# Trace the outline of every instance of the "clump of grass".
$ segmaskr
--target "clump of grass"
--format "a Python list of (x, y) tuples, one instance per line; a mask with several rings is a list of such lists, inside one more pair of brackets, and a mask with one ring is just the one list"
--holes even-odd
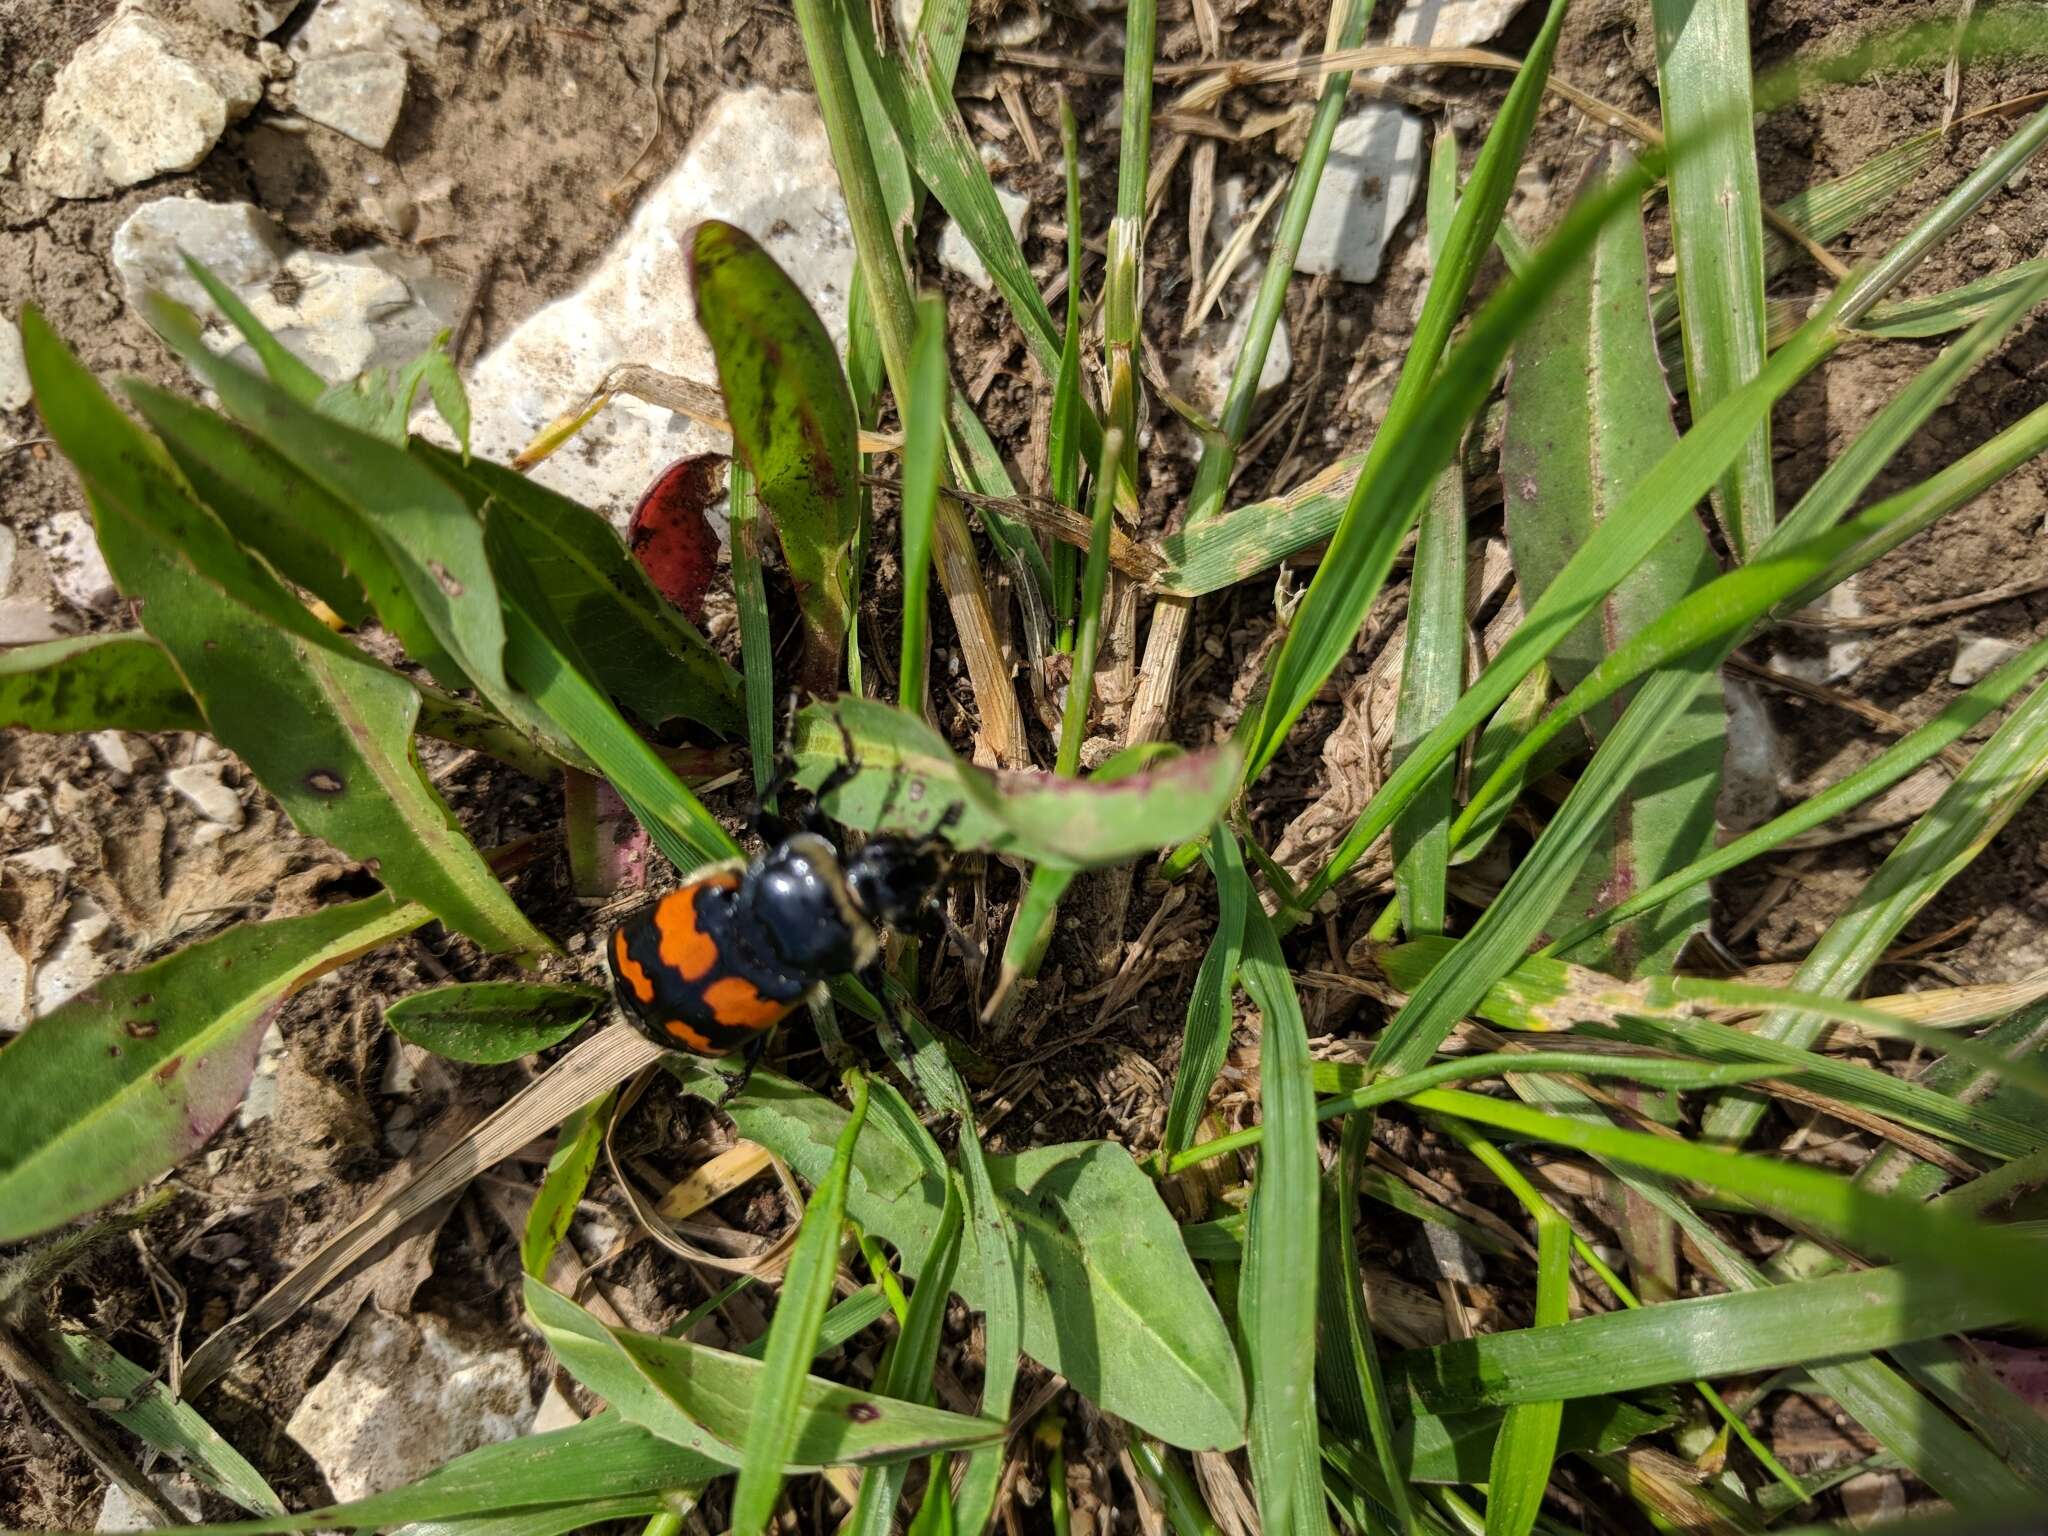
[[(389, 894), (223, 934), (105, 985), (1, 1052), (0, 1239), (26, 1237), (121, 1197), (192, 1150), (214, 1127), (148, 1089), (168, 1061), (224, 1116), (249, 1042), (286, 990), (433, 917), (508, 953), (547, 947), (503, 880), (520, 854), (475, 849), (417, 771), (415, 734), (463, 740), (528, 771), (603, 774), (679, 870), (739, 850), (649, 737), (670, 718), (748, 739), (757, 786), (768, 779), (779, 690), (762, 555), (769, 510), (806, 626), (798, 673), (816, 691), (871, 692), (852, 607), (863, 510), (857, 455), (881, 453), (884, 388), (900, 416), (902, 618), (896, 697), (812, 707), (794, 725), (798, 781), (816, 786), (857, 752), (826, 810), (850, 826), (931, 829), (1028, 864), (990, 1013), (1020, 1009), (1079, 870), (1171, 847), (1167, 872), (1213, 886), (1215, 910), (1156, 1147), (1080, 1141), (998, 1156), (982, 1147), (965, 1021), (924, 1018), (907, 947), (880, 998), (845, 980), (818, 1016), (903, 1014), (886, 1074), (849, 1071), (844, 1097), (765, 1073), (726, 1112), (810, 1187), (767, 1333), (732, 1350), (610, 1326), (546, 1279), (621, 1104), (611, 1095), (547, 1111), (563, 1127), (522, 1245), (529, 1321), (612, 1413), (342, 1509), (292, 1516), (189, 1407), (144, 1393), (113, 1414), (146, 1443), (197, 1458), (264, 1531), (468, 1520), (549, 1533), (631, 1517), (668, 1536), (702, 1503), (745, 1534), (768, 1529), (799, 1478), (822, 1473), (855, 1531), (988, 1529), (1014, 1457), (1042, 1456), (1060, 1529), (1072, 1423), (1029, 1394), (1034, 1360), (1112, 1423), (1126, 1496), (1178, 1532), (1213, 1531), (1250, 1506), (1268, 1531), (1530, 1532), (1598, 1503), (1679, 1528), (1754, 1529), (1813, 1512), (1840, 1474), (1788, 1469), (1759, 1417), (1772, 1394), (1803, 1378), (1864, 1429), (1880, 1463), (1971, 1513), (2048, 1500), (2048, 1429), (1949, 1335), (2048, 1324), (2028, 1195), (2048, 1177), (2039, 1127), (2048, 998), (2035, 983), (1858, 999), (1906, 926), (2008, 825), (2048, 774), (2048, 644), (2031, 647), (1834, 786), (1722, 846), (1714, 835), (1720, 668), (1736, 650), (2036, 458), (2048, 444), (2045, 406), (1923, 480), (1864, 504), (1877, 475), (2048, 295), (2043, 262), (1904, 302), (1900, 285), (2048, 140), (2048, 111), (2028, 118), (1892, 246), (1849, 271), (1824, 246), (1899, 191), (1940, 149), (1924, 134), (1766, 215), (1751, 122), (1820, 80), (1938, 62), (1947, 34), (1901, 28), (1850, 54), (1754, 77), (1739, 4), (1656, 5), (1663, 124), (1601, 166), (1553, 231), (1516, 231), (1504, 211), (1548, 95), (1631, 125), (1551, 74), (1566, 6), (1552, 3), (1468, 169), (1448, 134), (1431, 157), (1428, 292), (1387, 415), (1371, 445), (1275, 500), (1226, 505), (1352, 66), (1406, 58), (1365, 49), (1362, 6), (1333, 16), (1319, 92), (1221, 418), (1206, 435), (1185, 516), (1157, 541), (1145, 664), (1107, 764), (1084, 776), (1104, 629), (1140, 612), (1109, 556), (1147, 481), (1141, 367), (1155, 11), (1128, 13), (1115, 206), (1095, 305), (1088, 304), (1078, 130), (1063, 103), (1068, 300), (1056, 326), (950, 94), (966, 6), (932, 0), (911, 37), (885, 47), (864, 6), (801, 0), (796, 9), (859, 253), (846, 372), (799, 294), (736, 230), (699, 232), (699, 291), (716, 290), (743, 669), (737, 675), (649, 591), (599, 520), (505, 472), (406, 438), (414, 390), (463, 413), (444, 365), (330, 393), (214, 291), (266, 360), (267, 380), (215, 360), (174, 308), (159, 320), (233, 420), (137, 390), (152, 437), (119, 413), (35, 317), (24, 330), (40, 408), (92, 497), (102, 543), (147, 632), (32, 648), (0, 659), (4, 719), (37, 730), (207, 728), (240, 753), (296, 820), (377, 866)], [(1989, 729), (1785, 986), (1688, 971), (1713, 878), (1785, 847)], [(1393, 764), (1351, 827), (1295, 879), (1260, 842), (1261, 782), (1385, 595), (1412, 532)], [(904, 237), (927, 193), (963, 226), (1051, 389), (1050, 548), (950, 371), (941, 303), (918, 295)], [(1328, 538), (1230, 746), (1194, 756), (1161, 745), (1196, 604)], [(1791, 389), (1862, 335), (1951, 337), (1781, 512), (1770, 473), (1769, 418)], [(1361, 1267), (1362, 1199), (1488, 1251), (1500, 1310), (1476, 1338), (1423, 1339)], [(945, 590), (986, 755), (1022, 766), (1035, 747), (996, 635), (1030, 667), (1072, 658), (1047, 774), (999, 781), (961, 762), (930, 725), (930, 571)], [(588, 993), (524, 986), (425, 994), (393, 1022), (448, 1053), (530, 1053), (582, 1023)], [(1463, 551), (1486, 506), (1467, 475), (1501, 400), (1505, 528), (1525, 617), (1491, 655), (1469, 655)], [(1361, 931), (1348, 978), (1386, 1003), (1383, 1028), (1328, 1060), (1303, 995), (1324, 921)], [(1830, 1117), (1860, 1138), (1854, 1176), (1748, 1148), (1779, 1104)], [(1487, 1202), (1377, 1168), (1379, 1115), (1416, 1123)], [(980, 1318), (979, 1399), (935, 1402), (952, 1302)], [(1234, 1125), (1215, 1112), (1241, 991), (1256, 1018), (1257, 1087)], [(148, 1385), (138, 1368), (30, 1319), (66, 1380)], [(309, 596), (349, 624), (378, 617), (438, 686), (395, 672), (310, 615)], [(1804, 320), (1774, 325), (1768, 282), (1815, 252), (1834, 290)], [(1915, 1078), (1830, 1047), (1836, 1031), (1909, 1041), (1935, 1059)], [(1459, 878), (1514, 813), (1531, 835), (1496, 891)], [(1668, 200), (1678, 281), (1653, 288), (1642, 208)], [(1019, 602), (999, 626), (965, 503)], [(866, 1381), (826, 1357), (871, 1327), (887, 1344)], [(108, 1056), (105, 1035), (145, 1006), (176, 1020)], [(1673, 324), (1689, 426), (1681, 432), (1659, 382)], [(1348, 893), (1384, 836), (1392, 890)], [(718, 1099), (714, 1073), (665, 1058), (684, 1093)], [(1092, 399), (1083, 332), (1100, 326), (1104, 382)], [(1531, 1152), (1571, 1151), (1584, 1197)], [(2032, 48), (1993, 17), (1983, 48)], [(856, 1252), (871, 1280), (834, 1285)]]

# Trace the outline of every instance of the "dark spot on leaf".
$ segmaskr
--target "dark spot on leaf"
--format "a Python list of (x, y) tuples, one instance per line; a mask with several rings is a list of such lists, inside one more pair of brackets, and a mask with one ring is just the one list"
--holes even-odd
[(452, 599), (463, 597), (465, 589), (462, 583), (456, 579), (439, 560), (429, 560), (429, 569), (446, 595)]
[(124, 1032), (133, 1039), (152, 1039), (158, 1032), (158, 1026), (154, 1020), (138, 1018), (124, 1021), (122, 1027)]
[(154, 998), (153, 994), (144, 993), (137, 996), (134, 1000), (138, 1006), (146, 1007), (150, 1005), (154, 1002)]
[(107, 1053), (109, 1057), (118, 1059), (124, 1054), (122, 1048), (117, 1044), (109, 1044), (107, 1048)]
[(338, 795), (345, 789), (345, 782), (339, 774), (329, 769), (317, 768), (305, 774), (303, 781), (309, 789), (320, 795)]
[(881, 1410), (871, 1402), (857, 1401), (848, 1405), (847, 1416), (855, 1423), (872, 1423), (880, 1419), (882, 1415)]
[(156, 1069), (153, 1075), (157, 1081), (167, 1083), (176, 1076), (185, 1061), (182, 1055), (177, 1055), (169, 1059)]

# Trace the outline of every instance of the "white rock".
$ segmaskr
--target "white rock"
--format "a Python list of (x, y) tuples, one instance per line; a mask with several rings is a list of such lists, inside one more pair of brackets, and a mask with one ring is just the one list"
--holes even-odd
[(288, 1432), (318, 1465), (336, 1499), (346, 1501), (385, 1491), (411, 1481), (466, 1452), (524, 1434), (535, 1415), (526, 1363), (518, 1349), (488, 1349), (456, 1336), (445, 1322), (429, 1313), (395, 1317), (370, 1304), (352, 1322), (334, 1367), (303, 1399), (288, 1423)]
[(1948, 680), (1953, 686), (1966, 687), (1974, 684), (2004, 665), (2020, 653), (2021, 647), (2003, 639), (1964, 633), (1956, 637), (1956, 656)]
[(115, 776), (124, 778), (132, 775), (136, 768), (136, 758), (127, 733), (117, 729), (92, 732), (88, 740), (95, 757)]
[[(938, 256), (941, 263), (984, 290), (993, 289), (993, 280), (981, 258), (957, 220), (949, 219), (939, 241)], [(998, 201), (1014, 236), (1021, 240), (1030, 211), (1030, 199), (998, 185), (995, 189)]]
[(246, 813), (237, 792), (222, 781), (223, 764), (218, 760), (182, 766), (168, 771), (165, 777), (171, 788), (205, 820), (231, 828), (239, 828), (244, 822)]
[(284, 1036), (278, 1023), (272, 1022), (259, 1045), (257, 1062), (248, 1087), (237, 1111), (237, 1124), (244, 1129), (275, 1114), (280, 1098), (280, 1074), (286, 1051)]
[(59, 615), (51, 611), (44, 605), (29, 599), (0, 599), (0, 647), (39, 643), (64, 637), (71, 632)]
[[(94, 1529), (103, 1536), (151, 1530), (159, 1526), (159, 1517), (139, 1504), (119, 1485), (109, 1484)], [(195, 1522), (202, 1518), (203, 1502), (198, 1484), (189, 1474), (180, 1473), (155, 1479), (155, 1485), (170, 1505)]]
[(1377, 277), (1384, 248), (1412, 202), (1422, 178), (1422, 120), (1397, 106), (1370, 102), (1340, 122), (1302, 241), (1296, 269), (1313, 274), (1334, 274), (1349, 282), (1366, 283)]
[[(111, 927), (111, 919), (89, 894), (73, 896), (67, 923), (34, 970), (32, 979), (25, 978), (23, 963), (11, 944), (0, 944), (0, 1033), (16, 1032), (65, 1003), (97, 981), (112, 968), (112, 961), (100, 953), (97, 946)], [(10, 861), (40, 866), (27, 858)]]
[(111, 604), (117, 595), (111, 574), (100, 551), (90, 522), (80, 512), (64, 510), (52, 513), (30, 529), (30, 537), (44, 553), (49, 563), (53, 584), (64, 597), (83, 609), (96, 610)]
[(1782, 799), (1787, 755), (1781, 738), (1758, 692), (1740, 679), (1725, 678), (1721, 681), (1727, 719), (1722, 783), (1717, 802), (1717, 817), (1722, 826), (1732, 831), (1746, 831), (1774, 815)]
[[(0, 316), (0, 413), (19, 411), (30, 403), (32, 395), (20, 334), (14, 321), (6, 316)], [(0, 581), (0, 590), (4, 590), (4, 581)]]
[[(618, 363), (634, 362), (710, 384), (716, 377), (709, 345), (695, 321), (685, 258), (690, 230), (704, 218), (721, 218), (749, 232), (776, 259), (810, 300), (834, 339), (843, 343), (853, 248), (821, 121), (810, 95), (755, 88), (727, 93), (708, 107), (698, 132), (675, 168), (645, 195), (630, 224), (579, 290), (532, 315), (477, 364), (469, 381), (475, 451), (501, 461), (514, 455), (546, 423), (583, 400)], [(623, 520), (656, 473), (684, 453), (728, 449), (728, 441), (667, 410), (621, 398), (535, 472), (534, 479)], [(446, 433), (424, 416), (415, 427), (446, 442)]]
[[(1249, 329), (1252, 310), (1250, 299), (1256, 289), (1263, 264), (1253, 263), (1247, 274), (1231, 286), (1243, 298), (1234, 317), (1216, 317), (1206, 323), (1190, 345), (1174, 353), (1170, 379), (1190, 403), (1212, 421), (1221, 416), (1239, 353)], [(1258, 380), (1257, 393), (1262, 397), (1285, 384), (1291, 375), (1294, 356), (1284, 316), (1275, 327)]]
[(442, 35), (438, 26), (416, 0), (322, 0), (288, 46), (291, 54), (300, 60), (367, 50), (396, 52), (423, 66), (432, 62)]
[(264, 85), (263, 69), (211, 28), (181, 29), (153, 16), (125, 10), (79, 49), (58, 74), (44, 105), (42, 133), (26, 169), (30, 183), (63, 198), (97, 197), (171, 171), (197, 167), (225, 129), (257, 104)]
[(389, 141), (404, 106), (409, 70), (404, 56), (384, 50), (363, 50), (309, 58), (297, 69), (291, 84), (291, 105), (301, 116), (341, 133), (372, 150), (382, 151)]
[(262, 38), (277, 30), (296, 7), (297, 0), (188, 0), (190, 11), (226, 31), (252, 38)]
[[(182, 265), (181, 248), (215, 271), (285, 346), (330, 382), (340, 382), (371, 368), (405, 364), (429, 347), (438, 331), (451, 324), (460, 301), (456, 285), (434, 275), (429, 258), (387, 251), (341, 255), (294, 248), (266, 215), (249, 203), (210, 203), (188, 198), (163, 198), (141, 205), (116, 231), (112, 245), (113, 264), (123, 279), (129, 304), (142, 312), (145, 295), (155, 289), (212, 317), (213, 306)], [(208, 329), (208, 344), (253, 366), (254, 356), (224, 321)]]
[(1410, 0), (1394, 19), (1389, 40), (1398, 45), (1427, 44), (1440, 47), (1468, 47), (1494, 38), (1522, 7), (1526, 0)]

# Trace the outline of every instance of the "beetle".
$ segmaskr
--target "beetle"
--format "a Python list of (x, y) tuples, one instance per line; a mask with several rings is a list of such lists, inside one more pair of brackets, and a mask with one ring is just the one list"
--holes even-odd
[[(729, 1079), (721, 1104), (742, 1089), (776, 1025), (839, 976), (856, 975), (881, 1000), (883, 929), (913, 926), (942, 887), (950, 867), (937, 834), (958, 817), (959, 807), (951, 807), (928, 838), (875, 835), (849, 856), (816, 810), (795, 831), (757, 811), (752, 821), (767, 847), (753, 862), (733, 861), (698, 869), (651, 908), (613, 929), (606, 948), (616, 996), (641, 1032), (662, 1047), (711, 1059), (740, 1055), (741, 1071)], [(817, 791), (820, 798), (853, 776), (854, 768), (842, 763)], [(785, 770), (764, 798), (790, 781)]]

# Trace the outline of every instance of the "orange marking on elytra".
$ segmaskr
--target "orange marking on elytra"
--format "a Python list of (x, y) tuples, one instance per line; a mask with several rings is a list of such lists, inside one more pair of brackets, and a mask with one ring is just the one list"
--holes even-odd
[(736, 977), (725, 977), (704, 990), (703, 997), (719, 1023), (733, 1028), (761, 1028), (774, 1024), (788, 1013), (791, 1005), (764, 998), (751, 981)]
[(644, 1004), (653, 1002), (655, 989), (644, 968), (629, 956), (625, 931), (619, 930), (613, 934), (614, 959), (618, 973), (627, 983), (635, 997)]
[(698, 1053), (712, 1055), (723, 1054), (715, 1049), (709, 1040), (685, 1021), (678, 1019), (666, 1020), (663, 1026), (667, 1033), (681, 1042), (688, 1048)]
[(701, 882), (685, 886), (665, 897), (655, 910), (654, 921), (659, 937), (659, 957), (663, 966), (694, 982), (708, 973), (718, 961), (717, 943), (698, 926), (694, 904)]

